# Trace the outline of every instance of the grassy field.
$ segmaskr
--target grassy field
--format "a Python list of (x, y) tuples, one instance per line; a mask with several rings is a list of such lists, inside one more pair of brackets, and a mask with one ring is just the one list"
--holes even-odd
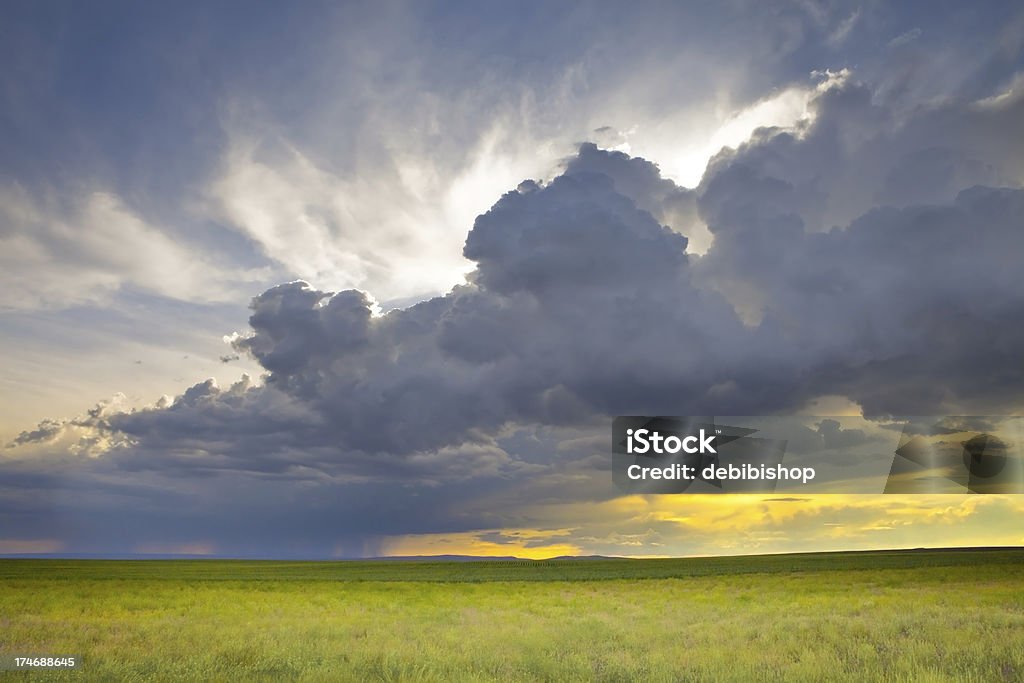
[(981, 550), (859, 553), (666, 560), (600, 560), (472, 563), (18, 560), (0, 560), (0, 653), (73, 654), (84, 658), (79, 671), (0, 674), (10, 680), (300, 680), (407, 681), (460, 680), (584, 681), (769, 680), (1024, 680), (1024, 550)]

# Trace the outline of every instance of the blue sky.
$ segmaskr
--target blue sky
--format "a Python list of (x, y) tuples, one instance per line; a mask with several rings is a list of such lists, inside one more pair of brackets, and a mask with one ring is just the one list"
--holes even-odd
[[(126, 552), (179, 547), (220, 553), (346, 555), (422, 541), (469, 548), (503, 530), (521, 546), (653, 554), (714, 551), (714, 542), (640, 512), (622, 523), (633, 537), (665, 536), (649, 545), (616, 545), (613, 532), (588, 528), (617, 503), (592, 440), (612, 414), (621, 413), (851, 411), (875, 414), (1020, 412), (1019, 286), (1010, 275), (1019, 264), (1024, 15), (1014, 3), (727, 2), (723, 3), (11, 3), (0, 9), (0, 165), (0, 353), (0, 436), (5, 442), (0, 483), (0, 549), (51, 548), (71, 552)], [(982, 512), (891, 540), (855, 536), (835, 543), (871, 545), (971, 537), (990, 506), (1010, 506), (998, 538), (1018, 543), (1022, 525), (1012, 499), (933, 504)], [(640, 319), (667, 305), (709, 321), (690, 349), (675, 350), (685, 322), (659, 322), (646, 338), (627, 338), (600, 320), (610, 299), (632, 301)], [(543, 477), (580, 482), (561, 510), (543, 512)], [(848, 506), (814, 506), (819, 515), (887, 515), (894, 501), (851, 501)], [(822, 527), (813, 525), (757, 549), (818, 548)], [(356, 437), (385, 407), (393, 431), (372, 444)], [(276, 524), (247, 525), (259, 500), (271, 500)], [(658, 225), (677, 235), (658, 250), (647, 252)], [(135, 522), (115, 522), (141, 496)], [(616, 272), (616, 255), (645, 265)], [(977, 328), (1000, 330), (979, 346)], [(582, 350), (590, 366), (570, 363)]]

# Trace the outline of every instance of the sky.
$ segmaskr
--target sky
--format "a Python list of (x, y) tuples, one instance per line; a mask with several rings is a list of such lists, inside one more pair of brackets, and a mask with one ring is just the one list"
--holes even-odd
[(1024, 497), (998, 495), (626, 496), (612, 486), (608, 433), (615, 415), (1011, 415), (1024, 414), (1024, 10), (1013, 2), (520, 2), (74, 3), (5, 1), (0, 15), (0, 554), (189, 555), (312, 558), (426, 554), (663, 556), (1024, 543)]

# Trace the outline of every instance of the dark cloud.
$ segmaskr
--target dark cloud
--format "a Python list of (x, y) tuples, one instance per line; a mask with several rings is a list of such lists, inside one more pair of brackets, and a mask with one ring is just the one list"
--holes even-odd
[[(1024, 289), (1016, 276), (1024, 243), (1020, 217), (1024, 193), (1020, 190), (1024, 101), (1019, 92), (1004, 96), (999, 103), (946, 105), (920, 111), (906, 121), (871, 101), (870, 91), (863, 84), (847, 83), (825, 91), (816, 102), (818, 120), (802, 135), (786, 132), (771, 133), (715, 160), (700, 189), (699, 208), (716, 241), (698, 268), (703, 281), (723, 292), (748, 317), (763, 354), (803, 379), (802, 392), (843, 394), (862, 404), (868, 414), (922, 414), (969, 410), (999, 412), (1013, 405), (1019, 394), (1022, 369), (1018, 354)], [(942, 159), (941, 177), (916, 174), (907, 168), (931, 153)], [(899, 203), (886, 195), (886, 180), (899, 176), (904, 186)], [(864, 210), (848, 224), (837, 226), (831, 221), (860, 203)], [(1015, 187), (985, 187), (976, 183), (995, 179)]]
[(33, 443), (44, 443), (56, 439), (64, 429), (64, 422), (60, 420), (50, 419), (44, 419), (35, 429), (22, 431), (7, 447), (11, 448), (21, 445)]
[(616, 191), (630, 198), (639, 208), (652, 214), (655, 218), (680, 230), (687, 227), (687, 221), (696, 220), (696, 195), (694, 191), (679, 187), (669, 179), (663, 178), (657, 165), (643, 158), (631, 157), (622, 152), (601, 150), (593, 143), (583, 143), (579, 148), (576, 156), (566, 162), (565, 175), (578, 175), (588, 173), (596, 173), (610, 178)]
[[(614, 414), (767, 414), (792, 410), (821, 395), (841, 394), (861, 403), (870, 414), (927, 414), (1001, 409), (1019, 396), (1024, 305), (1017, 271), (1023, 247), (1024, 190), (960, 185), (971, 181), (972, 162), (942, 203), (871, 207), (845, 227), (828, 226), (833, 165), (873, 164), (871, 179), (882, 179), (920, 152), (899, 136), (931, 121), (962, 119), (929, 111), (894, 128), (881, 125), (896, 115), (871, 103), (866, 86), (843, 81), (822, 90), (814, 123), (804, 132), (768, 131), (738, 150), (721, 154), (696, 192), (676, 188), (651, 163), (585, 144), (560, 177), (547, 184), (523, 183), (477, 220), (466, 241), (465, 256), (478, 264), (468, 284), (436, 299), (374, 317), (368, 297), (354, 290), (332, 295), (298, 281), (276, 287), (253, 299), (250, 334), (235, 341), (236, 350), (251, 354), (267, 371), (265, 386), (220, 390), (210, 383), (196, 385), (169, 407), (113, 416), (112, 426), (142, 443), (215, 443), (219, 453), (244, 448), (247, 437), (258, 433), (261, 445), (247, 458), (292, 466), (296, 458), (331, 461), (365, 453), (390, 458), (488, 442), (507, 425), (585, 425)], [(716, 239), (705, 256), (688, 256), (686, 238), (659, 222), (687, 202), (695, 204)], [(870, 135), (901, 139), (902, 153), (874, 158), (847, 139), (861, 134), (850, 122), (850, 110), (860, 106), (876, 109)], [(837, 449), (865, 437), (825, 421), (811, 439)], [(954, 127), (941, 137), (952, 158), (968, 157)], [(1008, 164), (990, 164), (986, 173), (1011, 174)]]
[[(766, 413), (791, 410), (821, 395), (842, 394), (862, 403), (869, 413), (935, 414), (971, 407), (997, 408), (1018, 395), (1024, 312), (1017, 270), (1023, 246), (1024, 191), (975, 185), (978, 180), (1018, 175), (1016, 155), (995, 151), (995, 138), (1012, 133), (1022, 107), (1018, 96), (996, 105), (947, 105), (902, 119), (896, 109), (873, 102), (869, 88), (844, 77), (824, 87), (814, 103), (816, 119), (800, 132), (766, 130), (738, 150), (719, 154), (696, 192), (678, 188), (649, 162), (584, 144), (563, 175), (546, 184), (526, 182), (477, 219), (463, 253), (478, 265), (468, 284), (438, 298), (374, 318), (367, 296), (355, 290), (332, 295), (300, 282), (275, 287), (253, 300), (252, 333), (234, 342), (267, 369), (266, 386), (211, 396), (205, 384), (195, 388), (168, 411), (187, 411), (201, 396), (210, 402), (196, 422), (219, 426), (223, 409), (229, 433), (269, 394), (284, 397), (307, 415), (309, 438), (346, 450), (406, 454), (483, 441), (506, 424), (584, 424), (595, 416), (635, 413)], [(688, 255), (686, 238), (663, 224), (693, 205), (716, 239), (706, 255)], [(117, 427), (134, 436), (161, 429), (163, 410), (118, 417)], [(852, 192), (867, 207), (848, 224), (836, 227), (829, 220), (854, 206), (840, 197), (846, 179), (862, 175)], [(905, 205), (879, 204), (888, 178), (904, 177)], [(917, 179), (908, 169), (919, 163), (942, 166), (940, 176)], [(827, 440), (857, 438), (823, 422), (818, 431)], [(258, 418), (265, 431), (281, 420), (266, 413)]]
[(818, 433), (822, 436), (823, 447), (826, 449), (839, 449), (857, 445), (865, 442), (867, 438), (863, 430), (855, 429), (842, 429), (840, 422), (834, 419), (824, 419), (818, 425)]

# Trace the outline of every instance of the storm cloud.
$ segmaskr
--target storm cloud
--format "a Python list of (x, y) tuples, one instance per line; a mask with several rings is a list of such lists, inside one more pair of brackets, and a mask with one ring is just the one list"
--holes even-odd
[[(234, 341), (237, 351), (251, 354), (267, 372), (262, 386), (237, 385), (225, 392), (200, 383), (168, 407), (113, 416), (111, 426), (145, 445), (149, 439), (202, 438), (248, 450), (247, 436), (259, 433), (263, 452), (286, 453), (327, 446), (341, 460), (353, 452), (407, 455), (486, 441), (507, 428), (523, 425), (585, 426), (617, 414), (765, 414), (794, 411), (822, 395), (843, 395), (862, 405), (868, 415), (1011, 411), (1019, 399), (1024, 341), (1024, 291), (1018, 274), (1024, 250), (1024, 190), (976, 184), (980, 177), (1020, 178), (1019, 154), (984, 154), (1018, 144), (1023, 100), (1014, 92), (999, 102), (961, 105), (962, 111), (926, 111), (863, 139), (837, 100), (870, 101), (868, 87), (845, 78), (823, 90), (815, 101), (815, 119), (801, 130), (764, 130), (745, 145), (717, 156), (697, 190), (679, 189), (649, 162), (585, 144), (561, 175), (546, 183), (525, 181), (477, 219), (465, 242), (464, 256), (477, 264), (467, 284), (431, 300), (376, 316), (367, 295), (355, 290), (329, 294), (300, 281), (274, 287), (252, 300), (251, 330)], [(831, 200), (845, 186), (831, 175), (837, 167), (848, 177), (865, 177), (852, 193), (878, 201), (843, 226), (831, 223), (850, 199)], [(660, 222), (674, 215), (702, 221), (715, 238), (705, 255), (689, 254), (683, 228)], [(884, 204), (885, 179), (893, 177), (928, 190), (930, 203)], [(913, 177), (922, 157), (942, 160), (943, 182)], [(918, 138), (932, 140), (926, 150), (912, 144)]]

